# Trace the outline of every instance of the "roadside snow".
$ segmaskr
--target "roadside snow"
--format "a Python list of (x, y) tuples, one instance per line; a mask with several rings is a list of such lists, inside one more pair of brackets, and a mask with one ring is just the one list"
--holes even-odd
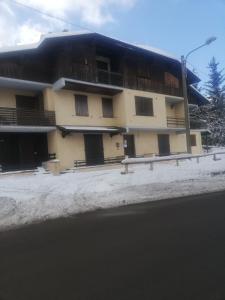
[(196, 164), (196, 159), (189, 161), (182, 161), (178, 168), (175, 162), (165, 163), (156, 163), (153, 171), (149, 171), (149, 165), (134, 165), (128, 168), (133, 172), (126, 175), (121, 175), (123, 167), (108, 169), (85, 171), (78, 171), (57, 176), (46, 174), (41, 169), (36, 175), (32, 174), (24, 175), (20, 174), (7, 176), (0, 176), (0, 228), (15, 225), (19, 225), (43, 219), (59, 217), (90, 210), (146, 201), (156, 200), (225, 189), (225, 155), (217, 155), (222, 159), (218, 161), (213, 161), (212, 157), (200, 158), (200, 164)]

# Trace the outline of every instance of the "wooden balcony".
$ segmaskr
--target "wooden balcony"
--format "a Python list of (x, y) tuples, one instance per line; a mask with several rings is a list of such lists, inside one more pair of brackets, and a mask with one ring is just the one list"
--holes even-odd
[(42, 111), (36, 110), (20, 109), (14, 108), (0, 107), (0, 125), (4, 125), (8, 126), (12, 125), (23, 126), (55, 126), (55, 112), (53, 111)]
[(185, 128), (185, 119), (183, 118), (167, 117), (167, 127), (170, 128)]
[(177, 88), (170, 86), (166, 86), (163, 82), (159, 82), (155, 80), (152, 80), (148, 78), (140, 77), (134, 75), (132, 76), (129, 74), (124, 74), (116, 72), (111, 72), (99, 69), (94, 69), (87, 66), (83, 66), (75, 64), (73, 64), (70, 69), (65, 70), (57, 74), (56, 80), (62, 77), (86, 82), (97, 83), (114, 86), (146, 91), (168, 95), (182, 97), (183, 93), (181, 88)]
[(127, 84), (128, 88), (146, 91), (157, 93), (174, 96), (181, 97), (183, 96), (183, 93), (181, 88), (176, 88), (171, 86), (167, 86), (163, 83), (156, 81), (154, 81), (148, 78), (138, 77), (131, 77), (127, 79)]

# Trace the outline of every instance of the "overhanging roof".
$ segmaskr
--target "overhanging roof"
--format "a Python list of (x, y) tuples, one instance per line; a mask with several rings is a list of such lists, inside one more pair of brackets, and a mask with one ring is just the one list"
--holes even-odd
[(180, 103), (184, 101), (184, 98), (180, 97), (170, 96), (166, 96), (165, 99), (168, 104), (175, 104)]
[[(155, 48), (151, 46), (147, 45), (134, 44), (111, 37), (106, 36), (95, 32), (87, 31), (78, 31), (74, 32), (64, 32), (54, 33), (43, 35), (41, 37), (39, 41), (39, 42), (33, 44), (27, 45), (22, 45), (11, 47), (4, 48), (0, 49), (0, 54), (13, 53), (38, 49), (40, 47), (44, 44), (49, 42), (52, 40), (71, 37), (93, 36), (98, 38), (107, 40), (111, 41), (116, 45), (120, 47), (129, 49), (135, 51), (141, 51), (146, 53), (153, 54), (166, 58), (175, 62), (176, 62), (180, 63), (180, 59), (163, 50)], [(201, 81), (200, 80), (197, 75), (190, 70), (188, 68), (188, 72), (195, 79), (194, 83), (195, 82)]]
[(58, 91), (62, 89), (70, 90), (83, 91), (90, 93), (93, 93), (112, 96), (122, 92), (124, 90), (123, 89), (116, 86), (109, 85), (97, 83), (94, 83), (83, 81), (73, 79), (65, 78), (60, 78), (60, 79), (56, 81), (53, 85), (53, 89), (54, 91)]
[(42, 133), (50, 132), (56, 130), (56, 127), (52, 126), (22, 126), (14, 125), (16, 126), (10, 125), (0, 125), (0, 132), (7, 133)]
[(209, 101), (207, 97), (206, 97), (200, 92), (192, 85), (190, 85), (190, 92), (194, 95), (199, 99), (199, 105), (205, 105), (209, 104)]
[(126, 126), (126, 129), (128, 133), (131, 132), (144, 131), (148, 132), (165, 133), (185, 133), (186, 131), (186, 129), (184, 128), (157, 128), (141, 127), (135, 127), (131, 126), (133, 127), (128, 126), (127, 128)]
[(0, 77), (0, 88), (11, 88), (21, 90), (22, 90), (41, 91), (48, 87), (51, 87), (51, 84), (44, 83), (31, 81), (17, 79), (5, 77)]
[(99, 133), (104, 133), (115, 134), (120, 133), (125, 131), (125, 129), (120, 127), (102, 126), (82, 126), (64, 125), (59, 125), (61, 126), (57, 126), (62, 132), (65, 136), (66, 135), (73, 132), (82, 133), (88, 133), (92, 134)]

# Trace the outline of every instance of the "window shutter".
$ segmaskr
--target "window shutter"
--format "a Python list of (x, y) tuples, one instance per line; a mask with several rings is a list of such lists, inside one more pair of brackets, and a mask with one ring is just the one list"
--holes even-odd
[(179, 80), (173, 75), (167, 72), (165, 72), (165, 85), (169, 87), (175, 88), (179, 88)]
[(113, 116), (113, 99), (109, 98), (102, 98), (102, 105), (103, 117), (108, 118), (112, 118)]
[(190, 136), (191, 140), (191, 146), (193, 147), (197, 146), (196, 135), (192, 135)]
[(143, 116), (152, 116), (154, 115), (153, 108), (153, 99), (151, 98), (144, 97), (140, 97), (136, 96), (135, 98), (136, 114), (136, 115)]
[(75, 95), (75, 103), (76, 115), (79, 116), (88, 116), (88, 100), (86, 95)]

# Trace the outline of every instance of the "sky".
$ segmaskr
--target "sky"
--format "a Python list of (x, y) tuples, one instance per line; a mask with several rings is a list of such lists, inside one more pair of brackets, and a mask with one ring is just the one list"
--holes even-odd
[[(97, 32), (123, 40), (128, 42), (156, 47), (164, 50), (178, 57), (186, 53), (203, 43), (209, 36), (217, 36), (217, 41), (193, 54), (189, 59), (189, 69), (195, 69), (199, 77), (206, 82), (208, 71), (207, 66), (213, 55), (220, 63), (221, 68), (225, 68), (225, 0), (25, 0), (0, 0), (0, 47), (18, 44), (25, 44), (39, 41), (40, 35), (50, 32), (59, 32), (65, 29), (73, 31), (84, 29)], [(30, 6), (47, 14), (51, 14), (56, 18), (60, 18), (65, 19), (68, 23), (62, 22), (57, 19), (50, 18), (24, 6), (17, 4), (20, 3)]]

